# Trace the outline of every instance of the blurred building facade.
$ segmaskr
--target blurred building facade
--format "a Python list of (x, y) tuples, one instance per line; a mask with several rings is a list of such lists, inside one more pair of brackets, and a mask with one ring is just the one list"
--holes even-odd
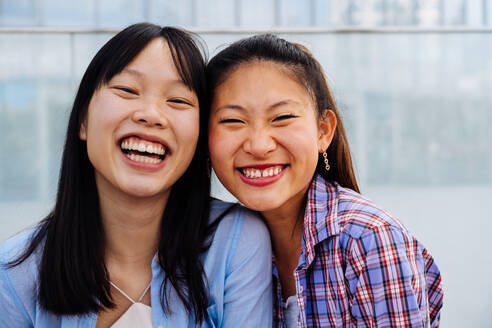
[[(44, 216), (53, 204), (68, 114), (80, 79), (90, 60), (101, 46), (121, 28), (136, 22), (147, 21), (162, 25), (178, 25), (198, 32), (208, 46), (210, 56), (229, 43), (257, 32), (272, 30), (290, 40), (305, 44), (322, 63), (335, 94), (345, 123), (363, 192), (391, 210), (431, 249), (444, 273), (447, 301), (443, 327), (485, 327), (492, 319), (489, 309), (492, 302), (485, 297), (492, 292), (492, 282), (471, 287), (462, 283), (462, 278), (474, 276), (476, 262), (485, 273), (492, 268), (492, 255), (483, 251), (486, 232), (492, 228), (492, 71), (492, 0), (182, 0), (88, 0), (83, 2), (62, 0), (0, 0), (0, 132), (0, 219), (0, 241)], [(215, 183), (214, 193), (227, 198), (226, 193)]]
[(195, 0), (143, 0), (139, 1), (123, 0), (87, 0), (82, 4), (74, 1), (54, 0), (0, 0), (0, 26), (45, 26), (110, 27), (120, 27), (138, 21), (166, 22), (165, 24), (192, 27), (225, 28), (238, 27), (268, 28), (275, 27), (318, 27), (353, 26), (492, 26), (492, 1), (488, 0), (306, 0), (302, 1), (292, 0), (211, 0), (207, 1)]

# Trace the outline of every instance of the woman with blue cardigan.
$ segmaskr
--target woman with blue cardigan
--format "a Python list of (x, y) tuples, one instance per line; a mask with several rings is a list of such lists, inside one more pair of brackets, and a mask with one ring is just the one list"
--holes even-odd
[(69, 120), (56, 201), (53, 211), (37, 226), (14, 237), (0, 246), (0, 328), (38, 327), (42, 328), (73, 327), (271, 327), (271, 248), (267, 229), (256, 215), (237, 206), (209, 199), (210, 184), (206, 161), (207, 121), (202, 112), (206, 105), (205, 64), (199, 46), (190, 34), (178, 29), (147, 24), (136, 24), (123, 30), (106, 43), (90, 63), (82, 79)]

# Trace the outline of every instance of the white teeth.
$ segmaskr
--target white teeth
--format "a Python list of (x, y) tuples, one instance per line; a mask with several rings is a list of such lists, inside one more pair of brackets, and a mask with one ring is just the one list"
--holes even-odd
[(242, 174), (248, 178), (259, 178), (263, 177), (263, 178), (272, 176), (277, 175), (281, 172), (282, 172), (283, 168), (278, 166), (274, 167), (270, 167), (263, 170), (248, 168), (242, 169)]
[(130, 140), (125, 140), (120, 145), (122, 149), (127, 150), (133, 150), (141, 152), (145, 152), (154, 154), (163, 155), (165, 154), (165, 149), (163, 145), (157, 144), (152, 145), (147, 143), (141, 142), (135, 142), (135, 143)]
[(125, 154), (128, 158), (134, 161), (144, 163), (157, 164), (161, 162), (162, 160), (163, 159), (148, 157), (149, 156), (144, 156), (132, 154)]

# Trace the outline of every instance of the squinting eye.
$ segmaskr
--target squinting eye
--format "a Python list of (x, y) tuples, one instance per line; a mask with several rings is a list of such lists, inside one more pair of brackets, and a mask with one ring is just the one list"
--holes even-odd
[(220, 123), (242, 123), (244, 122), (238, 119), (222, 119), (221, 118)]
[(188, 105), (191, 106), (193, 105), (188, 101), (181, 99), (177, 98), (175, 99), (171, 99), (168, 101), (176, 104)]
[(127, 93), (130, 93), (136, 95), (137, 93), (131, 89), (125, 88), (115, 88), (117, 89)]
[(138, 95), (139, 94), (135, 91), (131, 89), (124, 87), (115, 87), (115, 89), (134, 95)]
[(295, 118), (298, 116), (291, 114), (287, 114), (285, 115), (281, 115), (276, 117), (271, 121), (274, 122), (286, 120), (293, 118)]

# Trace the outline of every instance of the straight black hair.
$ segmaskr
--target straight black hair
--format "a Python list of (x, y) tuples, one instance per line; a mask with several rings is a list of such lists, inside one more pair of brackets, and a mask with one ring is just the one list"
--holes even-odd
[[(114, 307), (111, 296), (108, 273), (104, 260), (105, 241), (99, 208), (99, 201), (93, 167), (89, 160), (85, 141), (79, 139), (80, 126), (86, 117), (89, 103), (95, 91), (124, 69), (153, 39), (162, 38), (167, 41), (175, 65), (183, 81), (198, 97), (201, 109), (206, 107), (206, 88), (204, 47), (194, 35), (180, 29), (140, 23), (128, 27), (113, 37), (98, 51), (85, 72), (76, 95), (69, 120), (62, 160), (55, 206), (51, 213), (38, 225), (27, 248), (20, 256), (7, 265), (11, 267), (18, 265), (39, 249), (42, 254), (39, 271), (38, 299), (42, 307), (55, 314), (62, 315), (84, 314)], [(196, 322), (201, 322), (207, 317), (208, 295), (200, 256), (208, 247), (207, 243), (213, 227), (208, 224), (210, 183), (207, 171), (207, 117), (200, 114), (200, 132), (196, 151), (189, 167), (173, 186), (162, 219), (158, 252), (158, 261), (165, 274), (165, 279), (161, 288), (161, 305), (168, 314), (172, 310), (166, 298), (166, 284), (171, 283), (189, 314), (194, 315)]]
[[(325, 115), (327, 110), (331, 110), (337, 118), (337, 124), (333, 139), (327, 151), (328, 159), (331, 164), (331, 169), (327, 171), (321, 154), (319, 154), (316, 172), (328, 180), (337, 182), (342, 186), (360, 192), (356, 179), (353, 168), (351, 155), (348, 142), (341, 117), (332, 92), (327, 82), (321, 65), (308, 50), (302, 45), (290, 42), (271, 34), (263, 34), (242, 39), (233, 43), (213, 57), (207, 65), (207, 85), (209, 92), (208, 101), (212, 101), (216, 88), (228, 78), (240, 65), (263, 61), (275, 63), (288, 74), (297, 80), (305, 89), (311, 97), (319, 119)], [(210, 115), (210, 102), (207, 108), (207, 115)]]

